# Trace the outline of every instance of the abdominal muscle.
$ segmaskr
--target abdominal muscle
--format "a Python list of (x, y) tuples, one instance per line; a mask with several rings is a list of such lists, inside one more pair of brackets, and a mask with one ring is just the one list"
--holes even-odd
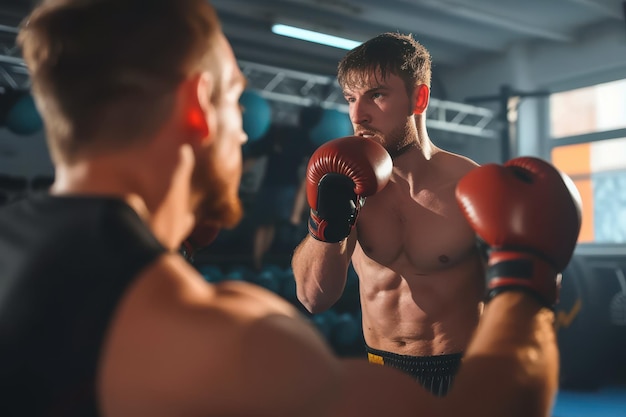
[(384, 266), (367, 257), (358, 244), (352, 259), (355, 270), (359, 276), (364, 339), (369, 347), (404, 355), (421, 356), (430, 356), (463, 352), (466, 348), (478, 322), (482, 305), (481, 300), (484, 289), (484, 281), (480, 259), (473, 250), (453, 263), (427, 272), (418, 271), (405, 255), (401, 255), (390, 265)]

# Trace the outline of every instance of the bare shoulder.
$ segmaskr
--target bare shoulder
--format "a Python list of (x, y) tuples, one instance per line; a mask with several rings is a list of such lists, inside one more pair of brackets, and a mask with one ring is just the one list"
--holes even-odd
[(479, 166), (479, 164), (465, 156), (444, 150), (440, 149), (435, 155), (434, 158), (436, 158), (439, 165), (442, 170), (458, 178), (463, 176), (473, 169)]
[[(333, 395), (332, 384), (338, 363), (325, 343), (310, 324), (288, 303), (262, 288), (243, 283), (209, 284), (178, 255), (165, 255), (142, 273), (130, 287), (119, 305), (102, 353), (100, 367), (100, 400), (106, 415), (240, 415), (296, 415), (302, 406), (318, 412), (316, 402)], [(294, 380), (297, 375), (307, 377)]]

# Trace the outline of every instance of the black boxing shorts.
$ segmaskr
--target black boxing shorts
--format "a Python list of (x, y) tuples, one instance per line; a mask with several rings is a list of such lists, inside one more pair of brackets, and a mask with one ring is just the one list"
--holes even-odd
[(408, 374), (413, 377), (425, 388), (435, 395), (440, 396), (446, 395), (460, 366), (463, 354), (459, 353), (433, 356), (416, 356), (402, 355), (379, 350), (366, 346), (368, 361), (371, 363), (383, 365), (398, 369)]

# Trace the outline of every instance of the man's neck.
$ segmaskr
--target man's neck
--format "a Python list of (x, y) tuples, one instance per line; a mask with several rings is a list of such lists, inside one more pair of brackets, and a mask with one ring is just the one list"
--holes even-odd
[(189, 204), (189, 180), (185, 173), (181, 175), (178, 171), (167, 173), (163, 166), (155, 166), (155, 160), (146, 155), (133, 155), (133, 152), (112, 154), (86, 158), (77, 163), (57, 165), (54, 184), (51, 188), (51, 195), (83, 195), (119, 198), (129, 204), (150, 228), (163, 245), (173, 250), (177, 249), (182, 241), (191, 230), (194, 221)]
[(394, 157), (392, 155), (393, 163), (393, 170), (394, 174), (411, 181), (415, 183), (421, 182), (427, 179), (431, 170), (431, 162), (433, 157), (439, 150), (430, 140), (428, 136), (420, 135), (417, 140), (401, 148)]

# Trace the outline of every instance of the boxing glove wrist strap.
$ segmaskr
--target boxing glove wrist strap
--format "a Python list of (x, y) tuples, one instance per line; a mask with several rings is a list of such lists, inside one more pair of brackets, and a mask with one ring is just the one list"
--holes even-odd
[(558, 300), (561, 276), (549, 262), (531, 253), (512, 251), (496, 251), (492, 250), (489, 254), (489, 262), (487, 272), (487, 302), (499, 294), (506, 291), (523, 291), (528, 292), (536, 297), (542, 305), (552, 309)]
[(350, 234), (353, 225), (350, 221), (338, 219), (340, 220), (329, 221), (320, 217), (315, 210), (311, 209), (309, 219), (308, 226), (309, 234), (317, 240), (329, 243), (336, 243), (342, 241)]

